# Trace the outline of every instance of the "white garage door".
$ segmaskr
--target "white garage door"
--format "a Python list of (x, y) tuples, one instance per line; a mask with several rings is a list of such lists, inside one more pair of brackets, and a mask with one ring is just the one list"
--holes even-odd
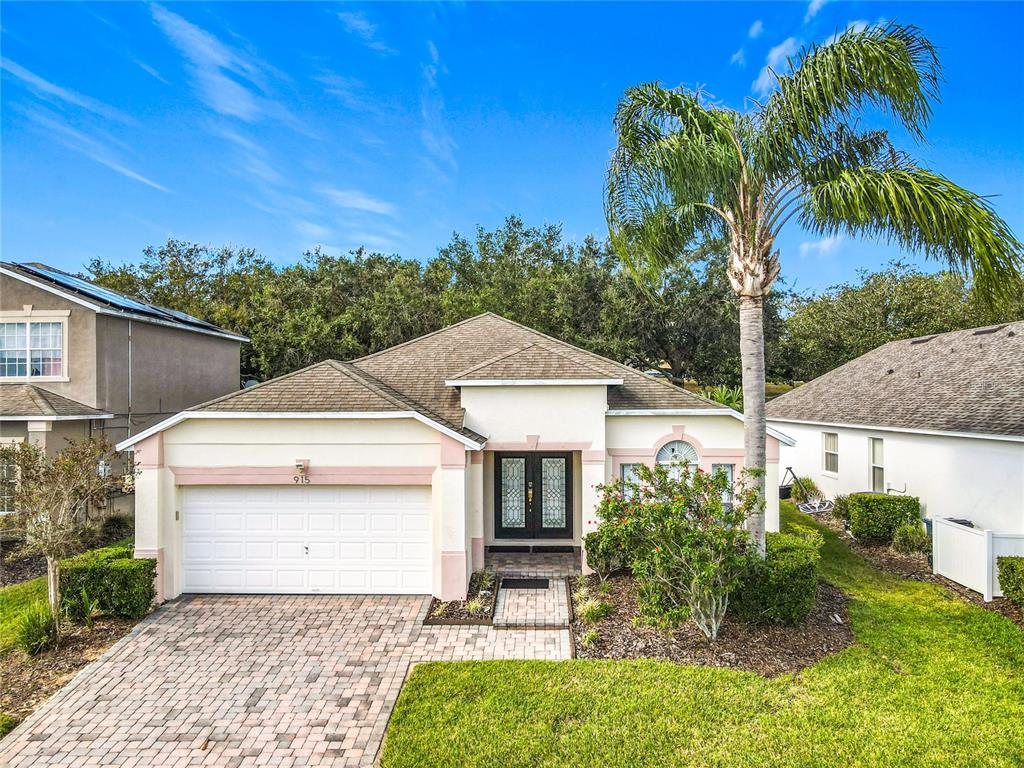
[(431, 589), (430, 487), (368, 486), (195, 486), (182, 489), (183, 593), (328, 593), (429, 594)]

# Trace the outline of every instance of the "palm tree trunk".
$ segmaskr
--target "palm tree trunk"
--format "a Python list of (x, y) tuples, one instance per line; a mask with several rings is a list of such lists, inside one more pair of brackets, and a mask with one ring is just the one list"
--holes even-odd
[(765, 405), (765, 370), (763, 312), (763, 301), (761, 297), (740, 296), (740, 347), (744, 404), (745, 469), (760, 470), (752, 480), (759, 494), (759, 504), (747, 520), (748, 529), (759, 553), (763, 556), (765, 549), (765, 508), (766, 428)]
[(48, 600), (51, 612), (55, 620), (56, 628), (56, 632), (59, 637), (61, 596), (60, 583), (60, 562), (57, 558), (46, 556), (47, 568)]

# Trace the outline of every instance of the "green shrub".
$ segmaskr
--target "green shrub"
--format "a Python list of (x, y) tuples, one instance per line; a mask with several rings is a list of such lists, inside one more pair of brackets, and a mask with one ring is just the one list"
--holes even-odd
[(823, 540), (819, 532), (808, 529), (811, 534), (768, 533), (766, 537), (766, 554), (764, 558), (753, 559), (738, 588), (731, 598), (730, 609), (737, 618), (748, 623), (797, 625), (805, 621), (814, 605), (819, 577), (820, 551)]
[(88, 628), (92, 628), (95, 616), (100, 612), (99, 601), (89, 596), (84, 586), (77, 595), (69, 595), (63, 596), (63, 609), (69, 620), (77, 624), (85, 624)]
[(805, 503), (814, 499), (818, 499), (822, 498), (822, 494), (814, 481), (809, 477), (798, 478), (806, 491), (802, 490), (800, 484), (794, 483), (792, 487), (791, 498), (793, 502), (798, 504)]
[(893, 535), (893, 549), (904, 554), (927, 553), (931, 551), (931, 542), (922, 521), (904, 523), (897, 527)]
[(583, 624), (594, 624), (604, 618), (610, 613), (611, 609), (609, 604), (599, 599), (591, 598), (581, 603), (577, 608), (577, 614)]
[(850, 517), (849, 508), (849, 495), (839, 494), (833, 500), (833, 508), (831, 513), (833, 518), (842, 521), (849, 521)]
[(1024, 610), (1024, 556), (1003, 556), (997, 558), (997, 564), (1000, 586), (1004, 595), (1020, 608)]
[(620, 566), (620, 561), (624, 559), (624, 554), (620, 539), (610, 526), (603, 526), (598, 529), (589, 533), (584, 536), (584, 550), (587, 563), (602, 580)]
[(0, 712), (0, 740), (8, 734), (17, 726), (18, 722), (16, 719), (6, 713)]
[[(671, 471), (666, 467), (637, 466), (636, 482), (616, 481), (601, 487), (602, 498), (597, 511), (601, 521), (598, 530), (612, 542), (613, 552), (633, 571), (638, 606), (645, 619), (666, 629), (691, 617), (708, 639), (715, 639), (728, 605), (729, 596), (747, 565), (750, 539), (742, 525), (760, 502), (750, 483), (731, 485), (724, 473)], [(722, 502), (728, 491), (732, 496), (732, 504)]]
[(101, 538), (105, 541), (114, 541), (132, 536), (134, 531), (134, 518), (128, 515), (111, 515), (103, 520), (100, 527)]
[(90, 551), (64, 561), (61, 570), (61, 592), (70, 595), (80, 595), (83, 590), (98, 603), (99, 611), (126, 619), (139, 619), (148, 612), (155, 597), (154, 580), (156, 569), (156, 560), (133, 559), (133, 548), (124, 544)]
[(598, 637), (598, 633), (596, 629), (592, 628), (586, 631), (580, 638), (580, 642), (583, 647), (587, 649), (592, 649), (596, 644)]
[(17, 645), (29, 655), (36, 655), (56, 646), (58, 639), (58, 630), (57, 623), (46, 601), (37, 601), (25, 609), (17, 628)]
[(855, 493), (848, 497), (850, 520), (850, 530), (855, 538), (865, 541), (892, 542), (896, 529), (907, 522), (920, 522), (920, 503), (918, 498), (909, 496), (899, 496), (865, 493)]
[(742, 411), (743, 407), (743, 395), (742, 388), (738, 386), (720, 385), (705, 388), (701, 390), (701, 394), (706, 398), (738, 411)]

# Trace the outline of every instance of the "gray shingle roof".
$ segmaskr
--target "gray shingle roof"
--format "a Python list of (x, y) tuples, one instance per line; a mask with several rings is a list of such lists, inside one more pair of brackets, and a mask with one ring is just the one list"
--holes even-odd
[(326, 361), (197, 406), (191, 410), (258, 412), (340, 412), (415, 411), (440, 424), (476, 441), (485, 439), (463, 425), (464, 412), (457, 387), (448, 387), (444, 381), (464, 375), (468, 378), (517, 378), (622, 379), (624, 384), (608, 386), (608, 405), (614, 409), (698, 409), (721, 410), (721, 406), (670, 384), (641, 374), (630, 368), (552, 338), (489, 312), (352, 362)]
[(30, 384), (2, 383), (0, 387), (0, 417), (18, 417), (46, 419), (59, 416), (66, 417), (99, 418), (110, 414)]
[(769, 419), (1013, 436), (1024, 436), (1024, 320), (988, 328), (966, 330), (901, 341), (890, 342), (838, 368), (771, 401), (766, 408)]
[(467, 370), (449, 377), (452, 380), (524, 380), (528, 379), (551, 380), (609, 379), (609, 375), (580, 360), (572, 360), (550, 348), (539, 344), (530, 344), (524, 347), (502, 353), (496, 357), (479, 364)]
[(384, 382), (410, 400), (428, 405), (435, 412), (452, 423), (462, 425), (463, 414), (458, 388), (445, 386), (445, 381), (478, 366), (534, 345), (556, 353), (564, 362), (565, 370), (574, 370), (573, 379), (582, 367), (597, 372), (601, 377), (622, 379), (624, 384), (608, 386), (608, 405), (610, 409), (698, 409), (721, 410), (721, 406), (662, 380), (654, 379), (626, 366), (558, 340), (492, 313), (485, 313), (405, 343), (353, 361), (353, 365)]

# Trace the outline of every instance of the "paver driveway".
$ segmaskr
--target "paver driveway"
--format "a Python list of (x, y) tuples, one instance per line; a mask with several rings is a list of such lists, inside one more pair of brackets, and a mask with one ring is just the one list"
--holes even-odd
[(568, 658), (568, 630), (497, 630), (490, 627), (422, 627), (429, 597), (282, 596), (188, 597), (163, 607), (51, 699), (0, 744), (0, 765), (22, 768), (30, 766), (334, 766), (373, 765), (389, 715), (410, 665), (416, 661), (510, 658)]

